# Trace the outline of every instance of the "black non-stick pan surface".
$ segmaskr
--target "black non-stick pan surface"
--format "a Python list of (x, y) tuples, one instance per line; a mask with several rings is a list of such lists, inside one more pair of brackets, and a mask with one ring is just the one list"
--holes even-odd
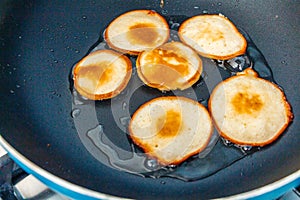
[[(299, 52), (300, 45), (299, 38), (300, 23), (299, 19), (300, 7), (299, 1), (211, 1), (165, 1), (163, 7), (158, 0), (136, 1), (15, 1), (3, 0), (0, 4), (1, 8), (0, 37), (1, 58), (0, 67), (0, 125), (1, 143), (10, 153), (12, 157), (28, 171), (36, 175), (51, 187), (75, 198), (86, 196), (103, 197), (99, 193), (120, 197), (144, 199), (204, 199), (230, 196), (255, 190), (264, 193), (257, 188), (270, 189), (287, 184), (284, 189), (299, 184), (300, 154), (300, 120), (300, 103), (299, 87), (300, 83)], [(114, 169), (96, 159), (83, 142), (75, 119), (78, 115), (89, 124), (93, 117), (81, 115), (80, 111), (74, 109), (74, 99), (70, 79), (71, 67), (87, 54), (101, 39), (103, 32), (110, 21), (122, 13), (136, 9), (153, 9), (167, 18), (171, 16), (191, 16), (204, 13), (222, 13), (230, 19), (240, 28), (249, 34), (253, 41), (264, 56), (272, 70), (274, 79), (284, 90), (293, 110), (294, 120), (278, 141), (251, 154), (210, 176), (196, 181), (188, 182), (174, 178), (147, 178)], [(122, 148), (122, 141), (128, 142), (126, 134), (111, 134)], [(115, 125), (115, 119), (107, 117), (106, 113), (97, 113), (97, 117), (112, 121), (110, 125), (105, 126), (106, 130)], [(110, 101), (87, 103), (100, 108), (101, 104), (110, 105)], [(129, 102), (135, 102), (134, 97)]]

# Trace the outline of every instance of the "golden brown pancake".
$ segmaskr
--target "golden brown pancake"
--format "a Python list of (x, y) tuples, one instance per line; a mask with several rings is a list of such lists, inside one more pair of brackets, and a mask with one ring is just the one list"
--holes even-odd
[(194, 50), (180, 42), (169, 42), (157, 48), (147, 51), (140, 53), (137, 59), (136, 65), (139, 78), (147, 85), (154, 88), (165, 91), (178, 89), (183, 90), (191, 86), (198, 81), (202, 72), (202, 61), (198, 55)]
[(156, 98), (142, 105), (134, 114), (130, 122), (129, 128), (130, 136), (135, 144), (141, 147), (145, 152), (149, 156), (157, 159), (159, 163), (166, 165), (171, 164), (179, 164), (189, 157), (198, 153), (204, 149), (208, 143), (211, 137), (213, 128), (210, 116), (206, 108), (196, 101), (184, 97), (168, 96)]
[(214, 122), (221, 136), (237, 144), (256, 146), (264, 146), (276, 140), (283, 132), (291, 121), (293, 116), (290, 106), (282, 90), (275, 84), (259, 77), (255, 71), (249, 68), (243, 72), (229, 78), (217, 85), (213, 91), (209, 100), (209, 108)]
[(125, 56), (114, 51), (110, 50), (98, 50), (88, 55), (75, 65), (73, 72), (74, 86), (77, 91), (83, 96), (89, 99), (96, 100), (108, 99), (113, 97), (119, 94), (126, 87), (129, 80), (131, 76), (131, 72), (132, 66), (131, 61)]
[(243, 35), (242, 35), (231, 21), (227, 18), (220, 14), (218, 15), (213, 15), (207, 14), (205, 15), (200, 15), (192, 17), (183, 22), (179, 28), (179, 36), (181, 41), (195, 49), (199, 54), (205, 57), (221, 60), (225, 60), (233, 58), (246, 52), (247, 42)]
[(168, 41), (170, 32), (168, 24), (166, 20), (159, 14), (152, 10), (133, 10), (125, 13), (119, 16), (110, 23), (107, 28), (104, 35), (106, 41), (109, 46), (114, 49), (121, 52), (136, 55), (140, 52), (146, 50), (155, 48), (163, 44)]

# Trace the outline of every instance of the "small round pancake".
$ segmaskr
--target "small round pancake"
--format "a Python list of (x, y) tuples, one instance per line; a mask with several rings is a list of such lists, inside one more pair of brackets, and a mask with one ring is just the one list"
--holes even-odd
[(236, 144), (256, 146), (263, 146), (272, 142), (278, 138), (286, 128), (291, 121), (293, 117), (290, 106), (282, 90), (276, 85), (264, 79), (258, 77), (257, 73), (250, 68), (249, 68), (235, 76), (231, 77), (220, 83), (216, 86), (211, 95), (208, 106), (217, 129), (222, 136)]
[(242, 35), (231, 21), (227, 18), (220, 14), (218, 15), (214, 15), (206, 14), (192, 17), (183, 22), (179, 28), (179, 36), (182, 42), (183, 42), (195, 49), (199, 54), (205, 57), (221, 60), (225, 60), (233, 58), (246, 52), (247, 42), (243, 35)]
[(171, 42), (163, 45), (157, 48), (147, 51), (140, 53), (137, 59), (136, 63), (138, 75), (141, 80), (147, 85), (154, 88), (164, 91), (174, 90), (178, 89), (183, 90), (192, 86), (196, 82), (198, 81), (202, 72), (202, 61), (196, 52), (192, 49), (184, 44), (180, 42)]
[(73, 74), (74, 86), (77, 91), (83, 96), (89, 99), (94, 100), (99, 100), (108, 99), (114, 97), (120, 93), (127, 85), (129, 81), (131, 76), (132, 66), (131, 61), (125, 56), (114, 51), (110, 50), (99, 50), (89, 54), (76, 64), (73, 70)]
[(168, 96), (153, 99), (143, 105), (133, 114), (129, 127), (130, 136), (135, 144), (141, 147), (145, 152), (149, 156), (157, 159), (159, 163), (165, 165), (181, 163), (189, 157), (198, 153), (206, 147), (211, 137), (213, 128), (210, 116), (206, 108), (198, 102), (184, 97)]
[(140, 52), (146, 50), (158, 47), (168, 41), (170, 33), (169, 27), (167, 21), (160, 15), (154, 11), (150, 10), (135, 10), (124, 13), (112, 21), (107, 28), (104, 35), (106, 41), (109, 46), (114, 49), (121, 52), (136, 55)]

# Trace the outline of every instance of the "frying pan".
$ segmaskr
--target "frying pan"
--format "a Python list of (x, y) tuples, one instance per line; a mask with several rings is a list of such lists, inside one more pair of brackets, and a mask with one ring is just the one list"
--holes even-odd
[[(300, 181), (300, 154), (299, 142), (300, 122), (298, 118), (300, 113), (299, 77), (299, 32), (300, 24), (299, 20), (300, 6), (298, 1), (246, 1), (241, 0), (221, 2), (217, 1), (166, 1), (162, 8), (159, 1), (75, 1), (56, 1), (2, 0), (1, 7), (0, 38), (1, 42), (0, 83), (1, 102), (0, 107), (0, 143), (8, 151), (12, 158), (28, 172), (36, 176), (50, 187), (75, 199), (111, 198), (116, 197), (144, 199), (203, 199), (227, 197), (238, 198), (252, 198), (256, 197), (275, 198), (291, 187), (297, 186)], [(108, 23), (122, 13), (136, 9), (152, 9), (166, 16), (191, 16), (203, 13), (222, 13), (249, 34), (258, 48), (265, 57), (272, 70), (274, 79), (284, 90), (288, 100), (293, 108), (294, 120), (277, 142), (245, 157), (212, 175), (196, 181), (187, 182), (173, 178), (164, 177), (155, 179), (142, 177), (111, 168), (97, 160), (84, 145), (77, 132), (76, 126), (71, 114), (73, 96), (70, 90), (70, 73), (72, 66), (90, 51), (93, 45), (97, 43)], [(104, 112), (99, 116), (105, 116)], [(120, 136), (120, 142), (124, 139)]]

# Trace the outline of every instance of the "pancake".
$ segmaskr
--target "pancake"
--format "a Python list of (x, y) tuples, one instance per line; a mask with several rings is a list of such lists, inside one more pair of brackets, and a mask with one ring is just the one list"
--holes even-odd
[(244, 71), (223, 81), (216, 86), (212, 92), (208, 105), (215, 125), (221, 136), (237, 144), (243, 145), (260, 146), (264, 146), (273, 142), (281, 135), (291, 121), (293, 117), (290, 105), (287, 101), (283, 91), (275, 84), (259, 77), (255, 71), (249, 68)]
[(206, 108), (198, 102), (184, 97), (168, 96), (164, 97), (158, 97), (147, 102), (137, 109), (130, 122), (129, 127), (130, 136), (135, 144), (141, 147), (149, 157), (155, 158), (160, 163), (164, 165), (175, 164), (179, 164), (191, 156), (201, 152), (207, 145), (211, 137), (213, 128), (210, 116)]
[(214, 59), (221, 60), (227, 60), (243, 54), (245, 53), (247, 45), (247, 41), (244, 37), (230, 20), (221, 14), (217, 15), (205, 14), (207, 15), (200, 15), (192, 17), (183, 22), (179, 28), (178, 34), (181, 41), (195, 49), (202, 56)]
[(154, 88), (164, 91), (174, 90), (178, 89), (183, 90), (192, 86), (196, 82), (198, 81), (202, 72), (202, 61), (198, 55), (194, 50), (180, 42), (171, 42), (163, 45), (157, 48), (147, 51), (140, 53), (137, 59), (136, 63), (138, 75), (141, 80), (147, 85)]
[(146, 50), (155, 48), (163, 44), (168, 41), (170, 33), (169, 27), (167, 21), (159, 14), (152, 10), (134, 10), (125, 13), (119, 16), (110, 23), (107, 28), (105, 32), (104, 37), (108, 45), (112, 48), (123, 53), (127, 53), (132, 55), (136, 55), (140, 52)]
[(94, 100), (99, 100), (108, 99), (114, 97), (124, 90), (127, 85), (129, 81), (131, 76), (132, 66), (131, 61), (125, 56), (121, 54), (111, 50), (98, 50), (88, 55), (75, 65), (73, 72), (74, 87), (81, 95), (89, 99)]

